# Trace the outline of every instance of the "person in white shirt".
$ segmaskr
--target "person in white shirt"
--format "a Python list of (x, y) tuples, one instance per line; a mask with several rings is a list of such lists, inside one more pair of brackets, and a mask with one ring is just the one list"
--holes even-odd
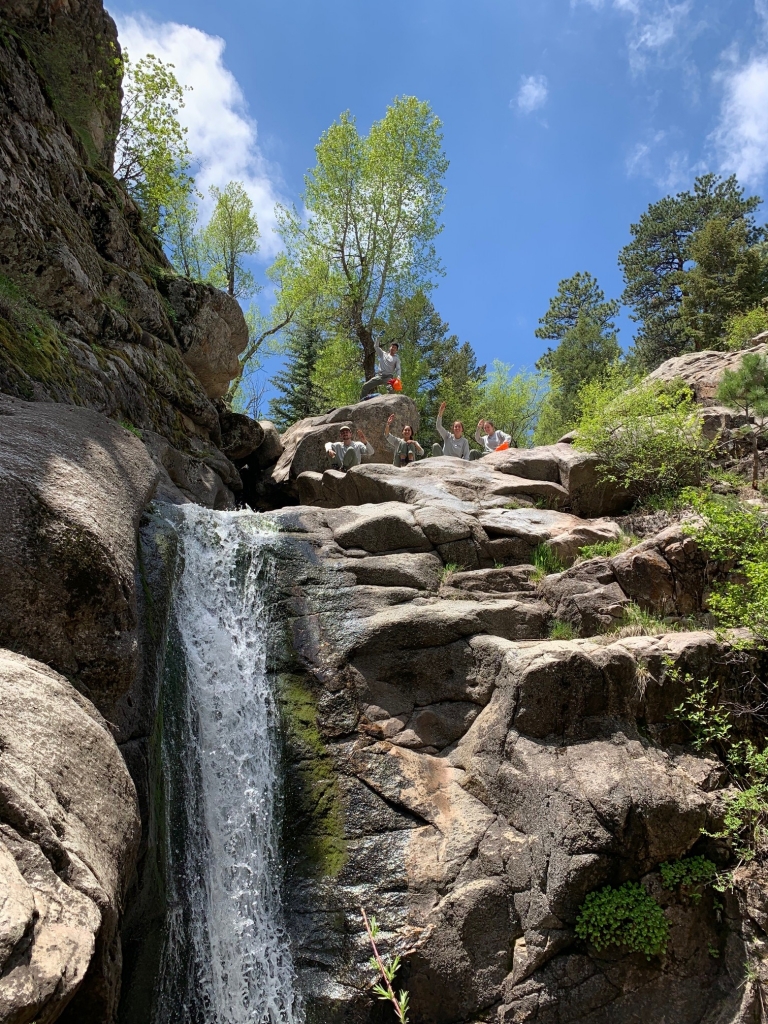
[(472, 451), (470, 454), (470, 460), (476, 460), (491, 452), (496, 450), (501, 444), (505, 443), (509, 445), (511, 441), (511, 435), (496, 429), (493, 421), (481, 419), (478, 423), (474, 437), (475, 441), (483, 447), (483, 452)]
[(367, 440), (362, 430), (357, 430), (358, 440), (353, 442), (351, 428), (347, 426), (341, 426), (339, 432), (340, 440), (336, 442), (326, 442), (325, 450), (331, 462), (331, 468), (335, 468), (345, 472), (350, 468), (361, 463), (363, 455), (370, 456), (374, 454), (374, 448)]
[(436, 430), (443, 439), (443, 445), (433, 444), (432, 449), (432, 456), (439, 456), (444, 455), (466, 460), (470, 460), (470, 449), (467, 439), (463, 435), (463, 423), (457, 419), (453, 424), (451, 432), (444, 428), (442, 422), (442, 416), (447, 404), (443, 402), (440, 406), (436, 422)]
[(392, 414), (388, 418), (385, 429), (385, 441), (394, 452), (393, 465), (397, 467), (402, 468), (415, 461), (417, 456), (423, 456), (424, 452), (421, 446), (414, 437), (412, 427), (407, 424), (402, 427), (402, 440), (397, 438), (389, 432), (396, 415)]
[(361, 393), (361, 401), (380, 387), (387, 384), (392, 378), (401, 379), (402, 373), (398, 342), (393, 342), (390, 346), (389, 351), (385, 352), (376, 342), (374, 346), (380, 371), (364, 384)]

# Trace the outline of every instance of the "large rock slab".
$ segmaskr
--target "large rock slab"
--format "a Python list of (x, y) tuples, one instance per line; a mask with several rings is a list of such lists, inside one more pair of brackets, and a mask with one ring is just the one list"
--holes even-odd
[(362, 430), (374, 449), (374, 455), (365, 458), (367, 462), (392, 464), (393, 453), (384, 440), (384, 432), (389, 415), (396, 416), (390, 431), (399, 437), (405, 424), (410, 424), (418, 439), (419, 414), (415, 403), (406, 396), (393, 394), (381, 396), (350, 406), (336, 409), (324, 415), (304, 419), (291, 426), (281, 437), (283, 450), (271, 474), (271, 482), (276, 485), (292, 484), (300, 473), (307, 471), (322, 472), (329, 463), (324, 448), (326, 442), (338, 440), (339, 426), (351, 426), (355, 440), (357, 430)]
[(667, 360), (649, 374), (647, 379), (664, 381), (681, 380), (690, 386), (697, 400), (704, 405), (713, 405), (719, 385), (726, 370), (737, 370), (746, 351), (762, 355), (768, 353), (768, 343), (763, 341), (745, 350), (733, 352), (725, 352), (707, 351), (688, 353)]
[(298, 495), (302, 503), (331, 507), (374, 502), (395, 501), (426, 506), (437, 502), (449, 508), (471, 512), (479, 509), (502, 508), (519, 504), (542, 504), (551, 508), (567, 507), (576, 514), (584, 517), (614, 515), (632, 503), (628, 494), (616, 486), (601, 483), (598, 478), (595, 456), (574, 450), (568, 443), (531, 449), (512, 449), (492, 454), (473, 462), (444, 457), (426, 458), (403, 469), (392, 467), (390, 458), (387, 465), (360, 465), (343, 474), (333, 470), (323, 470), (322, 463), (306, 467), (297, 480)]
[(108, 728), (96, 709), (66, 679), (40, 663), (8, 651), (0, 651), (0, 946), (0, 1020), (9, 1024), (56, 1020), (77, 995), (77, 1021), (108, 1024), (115, 1019), (121, 972), (119, 921), (128, 880), (133, 869), (140, 831), (135, 788)]
[(155, 488), (160, 475), (142, 442), (129, 431), (94, 411), (61, 405), (25, 402), (0, 396), (0, 516), (5, 527), (0, 559), (3, 599), (0, 603), (0, 644), (44, 662), (73, 679), (107, 715), (115, 700), (131, 686), (137, 670), (136, 539), (140, 515)]

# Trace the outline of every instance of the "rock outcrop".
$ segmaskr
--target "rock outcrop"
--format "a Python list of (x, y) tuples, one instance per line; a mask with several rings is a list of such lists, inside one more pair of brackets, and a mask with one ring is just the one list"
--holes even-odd
[(126, 888), (134, 866), (139, 838), (139, 819), (135, 788), (106, 723), (91, 704), (64, 678), (38, 662), (7, 651), (0, 651), (0, 1019), (7, 1024), (60, 1020), (75, 1024), (111, 1024), (115, 1019), (121, 979), (119, 922)]
[(338, 440), (340, 426), (351, 426), (354, 440), (360, 429), (374, 448), (374, 454), (366, 458), (366, 462), (392, 464), (393, 452), (385, 443), (384, 432), (389, 415), (396, 416), (390, 431), (399, 438), (404, 424), (411, 425), (417, 439), (419, 428), (419, 413), (413, 400), (403, 395), (392, 394), (377, 397), (321, 415), (301, 420), (290, 427), (281, 437), (282, 451), (271, 473), (271, 484), (285, 488), (287, 494), (295, 494), (296, 479), (302, 472), (322, 469), (328, 461), (324, 448), (326, 442)]
[(649, 374), (647, 379), (666, 381), (681, 380), (690, 386), (697, 400), (704, 406), (716, 405), (716, 396), (719, 385), (726, 370), (735, 371), (739, 366), (746, 351), (762, 355), (768, 354), (768, 342), (755, 340), (757, 344), (745, 350), (720, 352), (706, 350), (706, 351), (688, 353), (667, 360)]
[(195, 464), (222, 475), (212, 463), (219, 457), (225, 487), (239, 486), (238, 473), (218, 448), (223, 438), (214, 399), (221, 398), (238, 369), (238, 356), (247, 343), (247, 327), (238, 302), (213, 287), (187, 281), (173, 273), (156, 237), (143, 224), (139, 210), (111, 175), (111, 161), (120, 114), (119, 78), (115, 59), (119, 54), (115, 26), (99, 0), (76, 0), (65, 5), (48, 0), (12, 0), (0, 13), (0, 123), (4, 124), (0, 144), (0, 391), (22, 399), (87, 406), (136, 429), (151, 432)]
[(301, 504), (335, 507), (392, 500), (425, 505), (437, 502), (446, 507), (466, 511), (501, 509), (520, 504), (536, 504), (555, 509), (565, 507), (580, 516), (606, 516), (621, 512), (631, 504), (631, 497), (619, 487), (599, 482), (596, 456), (576, 451), (566, 443), (528, 449), (513, 449), (491, 454), (473, 462), (444, 457), (428, 458), (401, 469), (388, 465), (361, 465), (344, 474), (334, 469), (322, 472), (302, 470), (296, 479)]

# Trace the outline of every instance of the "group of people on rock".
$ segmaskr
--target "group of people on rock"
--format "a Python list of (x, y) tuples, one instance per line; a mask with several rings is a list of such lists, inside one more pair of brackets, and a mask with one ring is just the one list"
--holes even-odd
[[(441, 419), (447, 405), (444, 401), (439, 409), (436, 421), (437, 432), (443, 440), (443, 444), (436, 443), (432, 445), (431, 456), (444, 456), (473, 461), (501, 448), (509, 447), (511, 436), (496, 428), (492, 421), (483, 419), (478, 421), (474, 437), (476, 442), (482, 446), (482, 451), (471, 450), (464, 434), (463, 422), (455, 420), (450, 431), (444, 427)], [(374, 454), (374, 449), (361, 429), (357, 431), (357, 440), (353, 440), (351, 427), (342, 424), (339, 431), (339, 441), (325, 443), (325, 448), (332, 467), (345, 471), (353, 466), (361, 463), (363, 456)], [(393, 451), (393, 465), (402, 468), (424, 456), (424, 450), (415, 437), (412, 427), (407, 424), (403, 426), (400, 439), (391, 433), (391, 427), (395, 417), (393, 413), (388, 417), (384, 434), (386, 443)]]
[[(461, 419), (454, 421), (450, 431), (443, 426), (442, 419), (446, 406), (445, 401), (440, 405), (436, 421), (437, 432), (442, 439), (442, 444), (434, 443), (431, 450), (432, 456), (445, 456), (473, 461), (501, 448), (510, 447), (511, 436), (496, 428), (493, 422), (487, 419), (479, 419), (474, 435), (475, 441), (482, 447), (480, 451), (470, 449)], [(351, 427), (344, 425), (339, 429), (339, 440), (326, 443), (325, 448), (331, 467), (344, 471), (361, 463), (363, 457), (373, 455), (374, 449), (361, 430), (357, 430), (357, 440), (353, 440)], [(380, 387), (386, 387), (389, 392), (402, 389), (401, 378), (402, 371), (398, 343), (394, 341), (386, 352), (377, 342), (374, 346), (379, 371), (364, 383), (361, 393), (361, 401), (374, 397)], [(424, 456), (424, 450), (415, 437), (412, 427), (406, 423), (399, 438), (390, 433), (395, 414), (389, 416), (385, 429), (385, 441), (393, 452), (393, 465), (402, 468)]]

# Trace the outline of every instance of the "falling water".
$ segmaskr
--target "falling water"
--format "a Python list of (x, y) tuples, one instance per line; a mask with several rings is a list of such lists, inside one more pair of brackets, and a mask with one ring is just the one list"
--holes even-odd
[(266, 641), (269, 625), (266, 600), (275, 534), (268, 532), (259, 516), (249, 513), (220, 513), (186, 505), (179, 526), (182, 566), (175, 597), (175, 636), (168, 661), (163, 710), (163, 753), (167, 814), (166, 870), (169, 916), (153, 1024), (299, 1024), (301, 1018), (288, 939), (282, 919), (276, 807), (279, 803), (278, 713), (266, 669)]

